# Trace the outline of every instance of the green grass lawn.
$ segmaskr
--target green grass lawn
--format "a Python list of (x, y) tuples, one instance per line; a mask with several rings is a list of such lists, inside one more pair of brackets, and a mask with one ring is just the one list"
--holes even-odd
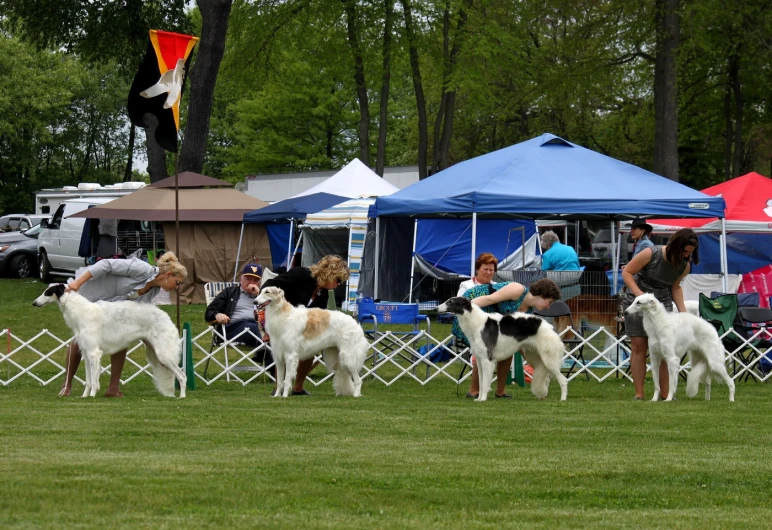
[[(270, 384), (202, 384), (183, 401), (161, 398), (147, 377), (126, 387), (125, 399), (56, 398), (59, 385), (43, 387), (27, 378), (0, 389), (0, 528), (503, 528), (512, 527), (561, 528), (769, 528), (772, 515), (769, 498), (772, 491), (770, 389), (768, 384), (738, 383), (737, 403), (728, 403), (726, 387), (714, 384), (713, 401), (689, 400), (682, 393), (676, 403), (633, 402), (631, 385), (618, 379), (601, 384), (576, 380), (569, 384), (569, 401), (560, 403), (555, 383), (547, 400), (537, 402), (528, 391), (512, 386), (513, 399), (476, 403), (462, 397), (467, 389), (442, 380), (424, 386), (402, 379), (389, 388), (366, 380), (361, 399), (334, 398), (330, 383), (312, 390), (313, 397), (269, 398)], [(63, 325), (54, 310), (30, 325), (27, 307), (42, 285), (3, 279), (0, 283), (0, 327), (39, 329)], [(201, 305), (182, 310), (200, 319)]]

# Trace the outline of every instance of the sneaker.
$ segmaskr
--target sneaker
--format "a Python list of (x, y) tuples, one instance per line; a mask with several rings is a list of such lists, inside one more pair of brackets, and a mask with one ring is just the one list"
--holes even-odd
[(291, 395), (296, 396), (302, 395), (305, 396), (310, 396), (313, 394), (310, 394), (307, 390), (303, 389), (300, 391), (294, 391), (294, 389), (291, 393)]

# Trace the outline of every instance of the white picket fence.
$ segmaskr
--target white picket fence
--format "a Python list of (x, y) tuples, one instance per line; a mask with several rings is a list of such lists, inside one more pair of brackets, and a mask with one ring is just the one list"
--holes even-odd
[[(471, 363), (468, 348), (454, 349), (452, 335), (439, 340), (423, 330), (410, 334), (388, 331), (368, 335), (370, 351), (362, 373), (363, 378), (389, 386), (401, 379), (409, 379), (423, 386), (444, 378), (458, 384), (470, 377)], [(187, 368), (186, 361), (191, 358), (196, 381), (208, 385), (221, 381), (249, 384), (262, 377), (264, 381), (272, 381), (271, 364), (265, 365), (251, 359), (261, 347), (270, 348), (255, 337), (259, 347), (251, 348), (240, 342), (244, 334), (252, 333), (247, 329), (237, 337), (221, 337), (211, 327), (191, 338), (192, 349), (183, 356), (183, 369)], [(5, 338), (5, 346), (0, 354), (0, 385), (5, 386), (31, 378), (42, 385), (61, 384), (66, 372), (65, 367), (66, 349), (73, 337), (61, 338), (44, 329), (27, 340), (6, 329), (0, 332), (0, 341)], [(611, 378), (631, 379), (629, 372), (629, 348), (624, 337), (619, 338), (604, 328), (597, 328), (567, 350), (564, 359), (564, 370), (570, 382), (580, 378), (602, 382)], [(734, 333), (742, 345), (733, 351), (726, 351), (726, 363), (733, 380), (751, 379), (763, 382), (769, 381), (772, 372), (763, 372), (760, 360), (764, 356), (772, 360), (772, 347), (762, 351), (752, 343), (761, 337), (761, 331), (746, 341), (731, 329), (726, 335)], [(143, 376), (151, 377), (150, 367), (146, 360), (142, 343), (137, 343), (128, 353), (122, 381), (125, 385)], [(324, 370), (315, 369), (306, 381), (316, 387), (332, 377)], [(109, 362), (103, 362), (101, 373), (109, 373)], [(681, 367), (681, 372), (688, 372), (690, 365), (686, 361)], [(447, 357), (443, 361), (434, 357), (441, 352)], [(183, 331), (182, 346), (186, 350), (187, 339)], [(563, 334), (574, 332), (568, 327)], [(76, 376), (76, 381), (83, 383), (83, 379)], [(213, 345), (213, 337), (219, 340)]]

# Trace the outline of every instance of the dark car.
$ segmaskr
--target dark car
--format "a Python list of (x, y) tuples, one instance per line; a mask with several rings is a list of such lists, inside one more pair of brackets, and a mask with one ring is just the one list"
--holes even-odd
[(37, 256), (37, 238), (41, 229), (40, 225), (38, 225), (22, 233), (22, 240), (6, 242), (0, 242), (0, 274), (12, 276), (20, 278), (27, 278), (36, 275), (38, 259)]

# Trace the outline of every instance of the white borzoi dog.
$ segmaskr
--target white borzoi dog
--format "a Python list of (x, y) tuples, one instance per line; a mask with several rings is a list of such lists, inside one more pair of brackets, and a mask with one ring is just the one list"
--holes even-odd
[(687, 397), (695, 397), (700, 381), (705, 383), (705, 399), (710, 400), (712, 375), (725, 382), (729, 388), (729, 400), (734, 402), (735, 384), (728, 374), (724, 362), (724, 348), (716, 330), (711, 324), (689, 312), (682, 313), (668, 312), (653, 294), (646, 293), (636, 298), (625, 312), (629, 314), (642, 313), (644, 328), (648, 337), (648, 343), (651, 360), (654, 395), (652, 401), (657, 401), (660, 395), (659, 366), (662, 361), (667, 362), (668, 372), (669, 390), (666, 401), (671, 401), (676, 395), (681, 357), (688, 351), (691, 369), (687, 377)]
[(551, 325), (539, 317), (522, 313), (507, 315), (486, 312), (466, 298), (455, 297), (448, 300), (437, 308), (437, 312), (450, 312), (457, 315), (461, 329), (469, 340), (472, 354), (477, 359), (480, 392), (477, 401), (485, 401), (490, 391), (495, 363), (513, 356), (519, 350), (534, 370), (531, 386), (532, 393), (541, 400), (547, 396), (550, 375), (557, 380), (561, 390), (561, 400), (567, 400), (567, 381), (560, 371), (565, 350), (562, 340)]
[(152, 367), (155, 386), (163, 396), (175, 397), (174, 377), (180, 384), (180, 398), (184, 398), (186, 391), (186, 376), (178, 366), (181, 358), (181, 351), (177, 329), (167, 314), (155, 306), (130, 301), (108, 302), (101, 301), (93, 303), (74, 291), (65, 292), (66, 284), (52, 284), (32, 304), (37, 307), (57, 302), (66, 324), (73, 332), (84, 360), (86, 376), (83, 397), (94, 397), (100, 388), (99, 379), (101, 368), (100, 360), (103, 355), (111, 355), (128, 348), (141, 339), (146, 345), (147, 357)]
[(341, 312), (316, 308), (294, 307), (285, 299), (283, 290), (277, 287), (265, 287), (254, 302), (258, 309), (265, 309), (267, 331), (271, 339), (271, 347), (276, 366), (277, 387), (275, 397), (288, 397), (292, 388), (299, 361), (311, 358), (317, 353), (322, 352), (323, 360), (329, 371), (334, 372), (333, 386), (337, 396), (360, 397), (362, 381), (359, 374), (363, 366), (369, 345), (361, 328), (352, 317)]

